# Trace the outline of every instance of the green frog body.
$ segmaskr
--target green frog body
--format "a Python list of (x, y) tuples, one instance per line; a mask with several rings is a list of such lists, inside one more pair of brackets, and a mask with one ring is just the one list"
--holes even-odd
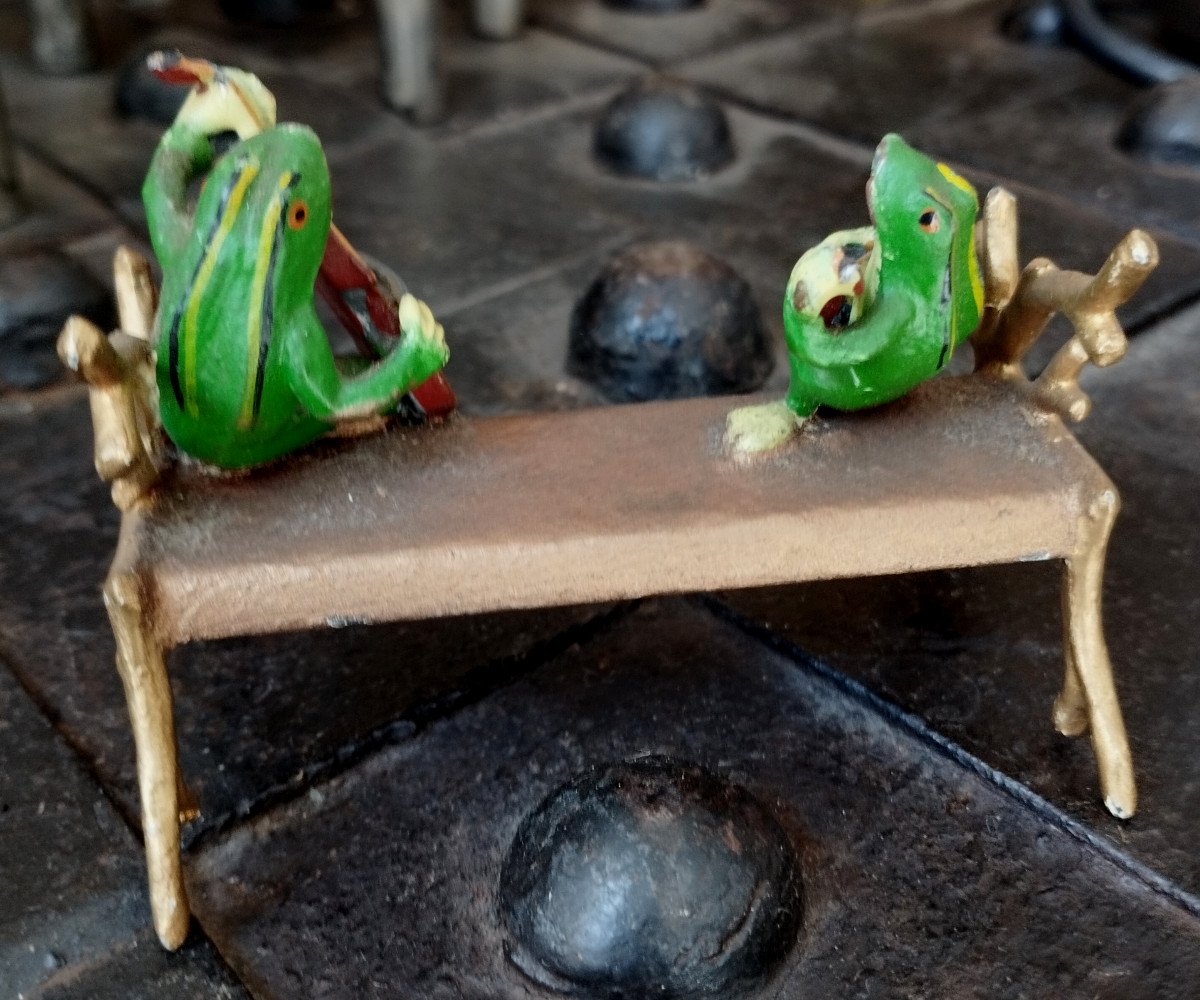
[(841, 328), (830, 324), (828, 301), (804, 292), (800, 276), (804, 259), (796, 267), (783, 305), (791, 372), (788, 404), (797, 416), (806, 417), (823, 404), (840, 410), (854, 410), (893, 400), (942, 369), (957, 346), (978, 327), (984, 298), (973, 238), (979, 201), (973, 188), (953, 171), (918, 152), (894, 134), (884, 137), (876, 153), (867, 195), (874, 230), (858, 231), (861, 244), (878, 257), (876, 289), (866, 297), (859, 316)]
[[(158, 145), (143, 191), (152, 243), (164, 275), (154, 337), (161, 418), (166, 432), (183, 452), (222, 468), (242, 468), (269, 462), (320, 437), (339, 422), (391, 411), (410, 389), (443, 367), (448, 355), (441, 329), (423, 304), (406, 295), (400, 306), (401, 339), (387, 356), (353, 376), (342, 373), (314, 305), (314, 288), (331, 226), (331, 178), (319, 140), (309, 128), (294, 124), (275, 125), (240, 141), (216, 160), (209, 131), (180, 116)], [(207, 172), (193, 212), (188, 207), (189, 185)]]
[(788, 283), (783, 312), (791, 379), (785, 401), (738, 409), (729, 415), (728, 440), (737, 451), (764, 451), (783, 442), (822, 405), (841, 410), (857, 410), (894, 400), (944, 368), (954, 351), (978, 326), (983, 310), (983, 289), (975, 247), (975, 224), (979, 206), (975, 189), (948, 167), (924, 156), (894, 134), (884, 137), (875, 154), (867, 197), (873, 226), (834, 234), (799, 259)]

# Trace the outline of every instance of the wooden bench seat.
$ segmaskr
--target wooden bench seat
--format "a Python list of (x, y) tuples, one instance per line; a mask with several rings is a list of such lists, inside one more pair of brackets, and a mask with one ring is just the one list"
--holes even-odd
[(741, 463), (725, 455), (719, 445), (729, 399), (707, 399), (478, 420), (457, 418), (440, 427), (394, 428), (382, 434), (330, 446), (281, 469), (222, 480), (183, 473), (160, 485), (153, 504), (130, 515), (123, 542), (124, 567), (141, 577), (153, 602), (156, 631), (164, 643), (320, 626), (332, 622), (389, 621), (827, 578), (895, 573), (928, 568), (1068, 556), (1078, 548), (1081, 514), (1107, 481), (1059, 421), (1024, 404), (1020, 383), (974, 376), (931, 382), (903, 402), (866, 414), (825, 418), (779, 454)]

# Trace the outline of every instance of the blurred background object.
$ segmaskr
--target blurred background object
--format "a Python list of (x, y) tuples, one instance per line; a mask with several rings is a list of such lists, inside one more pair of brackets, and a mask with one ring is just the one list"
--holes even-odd
[(36, 64), (45, 72), (53, 74), (67, 74), (85, 72), (95, 67), (97, 63), (95, 44), (94, 27), (86, 0), (27, 0), (32, 30), (32, 50)]
[(727, 166), (734, 158), (733, 140), (726, 115), (719, 102), (685, 81), (657, 74), (640, 79), (619, 93), (603, 110), (597, 124), (594, 151), (598, 159), (617, 174), (662, 181), (685, 181), (707, 176)]
[(1073, 43), (1106, 66), (1136, 82), (1152, 88), (1146, 96), (1134, 102), (1119, 129), (1116, 141), (1121, 148), (1145, 159), (1200, 168), (1200, 3), (1195, 0), (1129, 0), (1114, 4), (1098, 4), (1093, 0), (1024, 0), (1007, 13), (1002, 27), (1014, 39), (1040, 44)]
[(440, 116), (443, 104), (442, 88), (438, 70), (438, 0), (376, 0), (380, 26), (382, 90), (385, 99), (392, 108), (409, 113), (416, 121), (433, 121)]
[(221, 10), (230, 18), (274, 26), (292, 26), (314, 18), (327, 17), (333, 14), (338, 6), (338, 0), (219, 0)]
[(0, 228), (10, 224), (20, 216), (22, 208), (19, 190), (19, 178), (17, 170), (16, 156), (4, 89), (0, 85)]
[[(439, 71), (439, 46), (440, 0), (376, 0), (381, 33), (383, 89), (384, 97), (393, 108), (408, 113), (418, 122), (432, 122), (440, 117), (444, 105), (443, 86)], [(486, 39), (501, 41), (515, 38), (523, 26), (525, 15), (525, 0), (472, 0), (472, 24), (477, 34)]]

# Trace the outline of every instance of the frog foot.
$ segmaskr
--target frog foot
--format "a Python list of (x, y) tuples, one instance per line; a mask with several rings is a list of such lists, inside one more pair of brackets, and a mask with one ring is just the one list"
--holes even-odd
[(736, 455), (747, 456), (772, 450), (781, 446), (795, 434), (805, 421), (790, 408), (785, 400), (777, 400), (768, 403), (741, 407), (733, 410), (727, 415), (725, 437), (726, 446)]
[(276, 99), (255, 75), (239, 69), (217, 65), (205, 60), (186, 57), (177, 52), (157, 51), (147, 57), (147, 66), (152, 73), (165, 82), (191, 84), (191, 90), (176, 116), (175, 123), (185, 123), (209, 136), (232, 130), (241, 139), (246, 139), (276, 125)]

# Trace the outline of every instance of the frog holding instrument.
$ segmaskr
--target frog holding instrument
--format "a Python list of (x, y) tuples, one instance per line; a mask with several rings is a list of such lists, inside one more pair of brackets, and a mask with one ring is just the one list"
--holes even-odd
[[(254, 76), (174, 54), (155, 53), (149, 67), (164, 80), (191, 84), (193, 89), (156, 149), (143, 190), (151, 241), (163, 271), (162, 292), (154, 329), (159, 405), (163, 427), (181, 451), (220, 468), (243, 468), (271, 461), (318, 438), (342, 422), (392, 412), (409, 396), (426, 413), (443, 413), (454, 405), (448, 386), (437, 375), (449, 356), (442, 329), (425, 305), (406, 293), (397, 303), (332, 225), (330, 173), (318, 138), (307, 126), (275, 123), (275, 99)], [(331, 303), (373, 361), (349, 372), (334, 356), (313, 300), (316, 288), (331, 296)], [(366, 294), (368, 318), (394, 337), (384, 350), (363, 333), (368, 324), (337, 293), (355, 287)], [(217, 158), (212, 137), (232, 130), (239, 140)], [(189, 204), (189, 185), (204, 177), (193, 211)]]
[(974, 188), (945, 165), (932, 161), (891, 133), (878, 145), (866, 191), (873, 226), (834, 233), (799, 259), (788, 283), (784, 304), (784, 321), (790, 366), (790, 387), (785, 400), (733, 410), (727, 421), (727, 441), (734, 452), (749, 453), (769, 450), (783, 443), (821, 406), (853, 411), (894, 400), (941, 370), (959, 345), (975, 331), (983, 312), (983, 289), (975, 246), (975, 224), (979, 206)]

